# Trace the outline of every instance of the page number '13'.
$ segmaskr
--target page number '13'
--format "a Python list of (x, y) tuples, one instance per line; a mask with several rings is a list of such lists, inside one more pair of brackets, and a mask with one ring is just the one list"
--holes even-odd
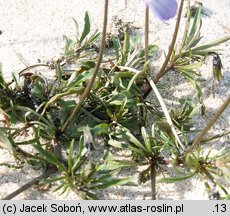
[(226, 204), (216, 204), (215, 207), (215, 211), (212, 212), (226, 212), (227, 208), (226, 210)]

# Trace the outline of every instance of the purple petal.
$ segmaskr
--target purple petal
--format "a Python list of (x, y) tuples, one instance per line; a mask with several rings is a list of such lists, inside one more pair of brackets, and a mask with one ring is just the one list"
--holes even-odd
[(164, 20), (168, 20), (176, 15), (177, 11), (177, 9), (178, 5), (176, 0), (144, 0), (144, 1), (150, 8), (159, 19)]

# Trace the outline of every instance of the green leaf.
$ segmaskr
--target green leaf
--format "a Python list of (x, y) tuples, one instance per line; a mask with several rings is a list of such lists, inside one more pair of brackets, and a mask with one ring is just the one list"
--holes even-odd
[(53, 155), (46, 150), (45, 150), (40, 146), (41, 145), (33, 144), (34, 148), (41, 154), (41, 158), (42, 157), (48, 162), (52, 164), (57, 166), (60, 170), (66, 173), (67, 173), (66, 167)]
[(194, 173), (192, 173), (186, 176), (181, 177), (169, 178), (164, 178), (160, 179), (160, 182), (167, 183), (173, 183), (178, 182), (191, 178), (197, 174), (195, 171)]
[(83, 83), (89, 81), (92, 76), (94, 72), (94, 68), (90, 68), (92, 69), (85, 71), (76, 77), (76, 80), (74, 80), (74, 85), (77, 86), (78, 86)]
[(110, 178), (103, 180), (99, 178), (98, 180), (98, 184), (94, 186), (91, 186), (90, 189), (94, 190), (105, 189), (117, 186), (125, 185), (130, 184), (128, 185), (132, 184), (133, 177), (127, 177), (129, 178), (115, 179)]
[(203, 116), (205, 113), (206, 109), (205, 105), (203, 101), (203, 95), (200, 87), (196, 82), (195, 87), (197, 96), (201, 105), (201, 115)]
[(74, 48), (76, 44), (73, 40), (68, 38), (65, 36), (64, 37), (65, 41), (65, 45), (64, 56), (67, 57), (73, 56), (75, 54), (75, 50)]
[(222, 198), (225, 200), (230, 200), (230, 194), (229, 194), (225, 196)]
[(190, 47), (192, 46), (192, 42), (193, 44), (195, 39), (196, 40), (198, 35), (198, 37), (199, 37), (201, 25), (201, 14), (202, 8), (201, 6), (197, 9), (194, 19), (193, 24), (191, 30), (189, 34), (188, 41), (187, 43), (191, 45), (188, 46)]
[(123, 101), (120, 107), (119, 112), (115, 115), (117, 120), (120, 121), (118, 120), (122, 119), (123, 115), (125, 115), (128, 111), (126, 108), (127, 100), (126, 96), (123, 100)]
[(136, 162), (132, 161), (128, 161), (128, 158), (126, 161), (122, 160), (116, 160), (113, 155), (109, 152), (108, 152), (105, 158), (106, 164), (102, 166), (101, 171), (107, 171), (119, 169), (123, 167), (136, 167), (143, 164)]
[(123, 54), (121, 62), (121, 65), (125, 65), (125, 64), (127, 61), (129, 56), (130, 48), (130, 40), (129, 33), (127, 32), (125, 32), (124, 37), (124, 41), (123, 48), (122, 52)]
[(143, 71), (138, 71), (132, 78), (129, 83), (127, 89), (127, 91), (131, 91), (130, 90), (136, 79), (140, 77), (141, 76), (146, 74), (145, 71), (146, 70), (141, 70)]
[(80, 38), (79, 43), (83, 43), (82, 42), (89, 33), (90, 31), (90, 21), (88, 12), (86, 10), (85, 14), (84, 23), (84, 28)]
[(37, 143), (37, 138), (32, 138), (32, 139), (20, 141), (21, 142), (15, 142), (15, 144), (16, 146), (21, 145), (29, 145), (33, 143)]
[(94, 136), (105, 134), (108, 134), (109, 133), (110, 125), (106, 123), (103, 123), (99, 124), (92, 128), (91, 129)]
[(216, 183), (222, 190), (226, 195), (229, 194), (227, 190), (225, 188), (221, 182), (217, 181)]
[(127, 128), (121, 128), (121, 132), (120, 130), (118, 133), (117, 132), (115, 136), (118, 136), (116, 137), (121, 138), (127, 140), (132, 143), (137, 147), (145, 151), (146, 151), (146, 150), (142, 143), (137, 139), (136, 138)]
[(113, 43), (115, 51), (116, 59), (117, 63), (119, 61), (121, 49), (121, 45), (119, 39), (117, 37), (113, 36), (112, 40), (113, 38)]
[(62, 74), (63, 74), (61, 65), (59, 63), (57, 67), (57, 71), (58, 75), (57, 73), (58, 77), (58, 82), (61, 83), (62, 79)]
[(168, 138), (169, 136), (172, 140), (176, 139), (174, 137), (174, 133), (173, 135), (172, 130), (170, 126), (165, 118), (164, 118), (162, 119), (161, 119), (157, 121), (156, 121), (155, 125), (163, 132), (168, 135)]
[(88, 46), (92, 46), (99, 38), (100, 36), (100, 32), (99, 34), (97, 29), (93, 34), (89, 37), (87, 43), (88, 41)]
[(145, 127), (142, 126), (141, 129), (142, 136), (144, 140), (145, 145), (148, 152), (151, 153), (152, 152), (152, 148), (149, 135), (147, 133)]
[(43, 112), (44, 114), (45, 110), (53, 104), (56, 104), (54, 103), (60, 100), (60, 99), (66, 96), (74, 94), (76, 95), (76, 94), (78, 95), (82, 93), (83, 89), (84, 88), (76, 87), (75, 88), (73, 87), (69, 89), (65, 92), (54, 95), (53, 97), (49, 99), (49, 102), (48, 100), (45, 106), (44, 107)]
[(117, 148), (119, 148), (123, 149), (123, 148), (127, 149), (128, 148), (128, 144), (122, 141), (118, 141), (111, 138), (108, 142), (108, 144)]
[(88, 60), (90, 61), (82, 61), (79, 63), (79, 67), (83, 67), (87, 69), (88, 70), (94, 68), (95, 68), (95, 63), (96, 62), (92, 61)]
[[(151, 45), (148, 46), (148, 52), (149, 58), (153, 56), (153, 54), (159, 50), (159, 46), (151, 44)], [(140, 58), (143, 58), (145, 56), (145, 52), (143, 49), (139, 55)]]
[(52, 191), (52, 192), (56, 192), (63, 188), (64, 187), (65, 189), (66, 185), (66, 182), (62, 182), (59, 186)]
[(84, 145), (84, 141), (83, 136), (81, 136), (79, 142), (79, 149), (78, 153), (77, 158), (72, 167), (71, 172), (75, 172), (76, 171), (86, 162), (87, 156), (86, 157), (87, 150)]
[(187, 154), (185, 158), (185, 162), (186, 166), (187, 166), (196, 170), (199, 168), (199, 159), (198, 159), (193, 155), (195, 154)]
[(191, 50), (192, 53), (195, 53), (199, 51), (203, 51), (207, 52), (211, 51), (209, 49), (213, 47), (217, 46), (229, 40), (230, 40), (230, 36), (227, 36), (221, 39), (219, 39), (210, 43), (197, 47), (196, 47), (192, 49)]
[(73, 18), (72, 18), (74, 23), (76, 34), (76, 38), (80, 37), (79, 36), (79, 29), (78, 22)]
[(129, 145), (128, 148), (129, 149), (134, 153), (140, 156), (144, 156), (148, 157), (148, 152), (146, 155), (145, 151), (142, 150), (142, 149), (134, 147), (134, 146)]
[(72, 170), (73, 163), (74, 157), (74, 153), (73, 155), (74, 151), (74, 146), (75, 140), (73, 139), (70, 144), (69, 150), (68, 163), (68, 169), (71, 170)]
[[(206, 108), (203, 101), (203, 96), (202, 91), (199, 85), (199, 82), (196, 76), (197, 76), (195, 71), (192, 69), (194, 69), (201, 66), (202, 63), (198, 63), (199, 64), (184, 66), (179, 66), (175, 67), (176, 69), (176, 70), (180, 71), (185, 78), (189, 80), (194, 87), (196, 91), (196, 94), (199, 100), (201, 107), (201, 114), (204, 115), (205, 113)], [(198, 65), (200, 64), (200, 66)]]
[(62, 188), (62, 192), (59, 194), (61, 195), (65, 193), (69, 187), (69, 184), (64, 183), (63, 187)]
[(13, 72), (12, 75), (12, 76), (17, 88), (21, 89), (23, 85), (22, 83), (22, 79), (21, 81), (19, 75), (17, 72)]
[(117, 93), (114, 92), (106, 103), (111, 106), (121, 106), (125, 103), (123, 102), (126, 101), (126, 108), (134, 107), (133, 106), (133, 104), (137, 104), (137, 98), (133, 97), (130, 92), (126, 91)]
[(42, 184), (51, 184), (62, 180), (66, 179), (66, 176), (60, 176), (62, 177), (57, 177), (46, 179), (44, 179), (39, 182)]
[(37, 117), (41, 124), (43, 121), (46, 125), (47, 126), (51, 129), (55, 131), (55, 129), (51, 123), (43, 116), (32, 109), (24, 106), (18, 106), (14, 107), (15, 110), (19, 110), (27, 113), (23, 116), (25, 116), (25, 120), (30, 114), (32, 114)]

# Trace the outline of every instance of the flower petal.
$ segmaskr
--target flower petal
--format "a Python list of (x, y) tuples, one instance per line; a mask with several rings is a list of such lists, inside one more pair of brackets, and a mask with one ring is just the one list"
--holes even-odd
[(176, 15), (177, 11), (177, 9), (178, 5), (176, 0), (144, 0), (144, 1), (150, 8), (157, 17), (162, 20), (168, 20)]

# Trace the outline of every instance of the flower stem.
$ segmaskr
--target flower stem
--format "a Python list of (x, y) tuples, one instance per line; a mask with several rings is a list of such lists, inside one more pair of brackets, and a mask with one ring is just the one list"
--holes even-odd
[(177, 134), (176, 130), (174, 126), (168, 110), (167, 109), (166, 104), (165, 104), (163, 99), (154, 82), (154, 81), (149, 78), (148, 80), (160, 104), (163, 111), (168, 124), (169, 124), (170, 127), (173, 134), (174, 135), (177, 142), (184, 151), (185, 148), (181, 141), (180, 140), (179, 136)]
[(8, 200), (12, 199), (18, 195), (25, 191), (34, 185), (39, 183), (42, 179), (44, 179), (48, 177), (52, 174), (56, 172), (56, 170), (54, 169), (50, 169), (46, 171), (42, 174), (32, 180), (21, 187), (15, 191), (5, 197), (2, 198), (2, 200)]
[[(148, 74), (149, 70), (149, 61), (148, 63), (149, 57), (148, 49), (149, 45), (149, 7), (150, 6), (146, 5), (145, 10), (145, 36), (144, 34), (145, 42), (145, 66)], [(142, 106), (138, 109), (140, 109), (140, 128), (145, 125), (145, 120), (144, 109)], [(145, 79), (148, 85), (149, 85), (148, 80), (147, 78)]]
[(100, 49), (97, 63), (95, 67), (95, 70), (90, 80), (87, 85), (87, 86), (80, 99), (78, 103), (69, 117), (61, 129), (61, 133), (64, 133), (67, 128), (77, 114), (79, 112), (84, 101), (86, 99), (90, 92), (93, 86), (95, 80), (97, 76), (100, 65), (102, 61), (105, 47), (106, 35), (107, 24), (108, 14), (108, 0), (105, 0), (104, 11), (104, 19), (102, 36)]
[(152, 200), (156, 200), (156, 177), (157, 169), (156, 171), (156, 166), (153, 162), (153, 164), (151, 164), (150, 176), (151, 182), (151, 188), (152, 196)]
[(220, 116), (228, 106), (230, 103), (230, 94), (227, 99), (224, 103), (220, 108), (218, 111), (213, 117), (205, 128), (200, 134), (194, 141), (190, 148), (186, 151), (185, 155), (193, 151), (193, 150), (202, 140), (205, 135), (209, 130), (215, 123)]
[[(181, 0), (180, 6), (179, 8), (177, 20), (173, 36), (171, 43), (169, 47), (169, 50), (165, 60), (159, 72), (155, 78), (154, 81), (156, 83), (165, 75), (168, 70), (166, 70), (168, 64), (170, 60), (176, 41), (179, 29), (180, 23), (182, 12), (183, 7), (184, 3), (184, 0)], [(152, 89), (150, 85), (149, 85), (143, 96), (144, 99), (148, 96)]]
[(149, 61), (148, 60), (148, 54), (149, 38), (149, 6), (146, 6), (145, 11), (145, 62)]

